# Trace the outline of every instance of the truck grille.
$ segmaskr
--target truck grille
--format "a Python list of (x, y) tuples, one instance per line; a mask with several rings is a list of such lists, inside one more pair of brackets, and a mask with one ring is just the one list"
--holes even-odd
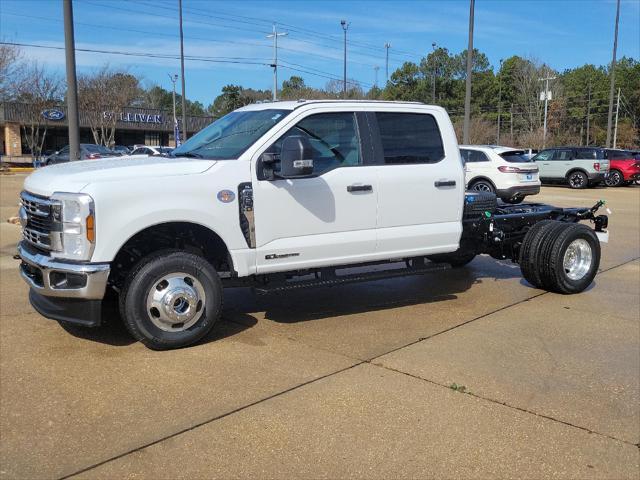
[(61, 246), (61, 236), (62, 224), (53, 218), (53, 205), (56, 203), (44, 197), (37, 196), (24, 191), (21, 194), (22, 211), (20, 216), (23, 229), (23, 238), (31, 244), (41, 249), (48, 250), (59, 250)]

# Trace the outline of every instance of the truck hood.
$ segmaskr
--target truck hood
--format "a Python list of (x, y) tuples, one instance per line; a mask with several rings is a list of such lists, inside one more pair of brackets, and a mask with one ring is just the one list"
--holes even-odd
[(85, 160), (49, 166), (40, 169), (26, 178), (24, 185), (25, 190), (38, 195), (49, 196), (55, 192), (81, 192), (83, 188), (92, 183), (117, 181), (123, 179), (140, 178), (141, 180), (147, 178), (199, 174), (211, 168), (217, 161), (187, 158), (159, 157), (129, 157), (125, 156), (93, 160)]

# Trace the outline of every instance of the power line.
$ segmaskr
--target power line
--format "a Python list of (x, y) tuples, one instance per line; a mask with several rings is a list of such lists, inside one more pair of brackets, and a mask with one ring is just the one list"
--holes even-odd
[[(159, 32), (154, 32), (142, 30), (120, 27), (95, 24), (83, 22), (78, 22), (74, 20), (74, 24), (94, 28), (98, 28), (102, 29), (162, 36), (170, 38), (178, 38), (178, 35)], [(271, 45), (243, 41), (225, 40), (221, 40), (189, 35), (185, 35), (184, 39), (194, 40), (211, 43), (222, 44), (228, 44), (259, 47), (264, 48), (272, 48)], [(12, 12), (3, 12), (3, 15), (7, 15), (44, 21), (48, 23), (52, 21), (61, 22), (61, 20), (29, 15), (19, 14)], [(286, 51), (308, 55), (308, 51), (287, 47), (279, 46), (277, 49)], [(314, 53), (313, 56), (334, 61), (339, 57), (333, 57), (317, 53)], [(373, 64), (352, 60), (350, 62), (371, 67)], [(268, 57), (241, 57), (244, 58), (251, 58), (268, 60)]]
[[(175, 54), (158, 54), (138, 52), (127, 52), (115, 50), (109, 50), (82, 48), (75, 48), (76, 51), (92, 53), (129, 56), (147, 58), (174, 59), (179, 59), (179, 55)], [(264, 62), (260, 62), (236, 60), (229, 60), (218, 57), (212, 57), (185, 55), (185, 60), (215, 63), (222, 63), (252, 65), (269, 66), (272, 63)], [(314, 72), (307, 69), (312, 67), (306, 67), (299, 64), (300, 68), (279, 64), (282, 68), (317, 76), (332, 80), (340, 80), (340, 78), (329, 73), (319, 70)], [(58, 46), (11, 42), (0, 42), (0, 45), (10, 45), (14, 46), (60, 50), (64, 50), (64, 47)], [(363, 82), (353, 81), (348, 82), (361, 85), (370, 85)], [(290, 65), (299, 65), (292, 63)]]
[[(245, 20), (254, 20), (254, 22), (244, 22), (256, 25), (260, 25), (257, 22), (265, 23), (269, 24), (276, 23), (281, 26), (287, 27), (287, 29), (319, 38), (329, 40), (338, 43), (342, 42), (340, 36), (328, 34), (307, 28), (303, 28), (273, 19), (265, 19), (235, 14), (225, 13), (218, 12), (215, 16), (206, 10), (190, 7), (190, 11), (197, 12), (204, 12), (205, 14), (214, 18), (228, 19), (224, 17), (247, 19)], [(381, 51), (381, 46), (365, 42), (352, 40), (349, 45), (363, 47), (377, 52)], [(402, 54), (415, 57), (421, 59), (424, 55), (418, 53), (395, 49), (395, 51)], [(154, 7), (158, 6), (142, 2), (137, 2)], [(240, 20), (231, 20), (235, 22)]]

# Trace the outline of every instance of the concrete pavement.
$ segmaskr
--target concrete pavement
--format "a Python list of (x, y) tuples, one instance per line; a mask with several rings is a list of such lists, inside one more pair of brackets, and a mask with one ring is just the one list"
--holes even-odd
[(611, 243), (603, 248), (602, 272), (588, 291), (576, 296), (559, 296), (529, 287), (515, 266), (480, 256), (466, 268), (424, 276), (256, 297), (247, 288), (230, 291), (225, 303), (224, 320), (200, 346), (169, 352), (153, 352), (132, 341), (118, 322), (97, 331), (66, 330), (34, 313), (28, 305), (26, 287), (17, 278), (17, 265), (10, 257), (20, 229), (4, 222), (12, 214), (21, 176), (0, 177), (0, 278), (0, 478), (59, 478), (70, 475), (92, 478), (400, 477), (637, 478), (640, 473), (640, 384), (640, 187), (573, 191), (560, 187), (544, 187), (539, 200), (567, 206), (590, 205), (605, 197), (611, 210)]

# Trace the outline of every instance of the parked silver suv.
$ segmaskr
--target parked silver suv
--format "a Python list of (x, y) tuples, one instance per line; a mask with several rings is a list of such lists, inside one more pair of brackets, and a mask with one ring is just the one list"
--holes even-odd
[(603, 149), (590, 147), (560, 147), (556, 148), (545, 149), (531, 159), (538, 165), (541, 183), (567, 183), (571, 188), (578, 189), (599, 185), (605, 180), (609, 172), (610, 164)]

